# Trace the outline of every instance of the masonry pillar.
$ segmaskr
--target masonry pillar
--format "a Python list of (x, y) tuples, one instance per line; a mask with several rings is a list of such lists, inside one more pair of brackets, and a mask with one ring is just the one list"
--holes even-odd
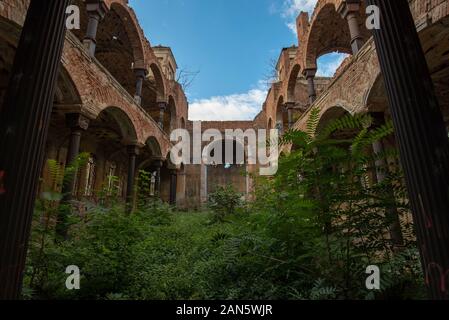
[(287, 102), (284, 107), (287, 113), (288, 117), (288, 129), (290, 129), (293, 127), (294, 123), (293, 118), (293, 114), (295, 103), (293, 102)]
[(3, 106), (0, 110), (0, 247), (0, 300), (17, 299), (20, 292), (34, 206), (40, 172), (44, 158), (44, 149), (48, 131), (56, 83), (61, 57), (65, 34), (66, 9), (70, 2), (69, 0), (49, 0), (45, 1), (31, 0), (26, 18), (22, 31), (15, 57), (10, 79)]
[[(66, 161), (66, 167), (70, 165), (75, 161), (79, 154), (81, 137), (83, 132), (87, 131), (89, 124), (89, 119), (82, 115), (77, 113), (66, 114), (66, 125), (70, 128), (71, 132), (69, 144)], [(75, 183), (74, 179), (70, 179), (69, 183), (63, 187), (63, 194), (67, 195), (67, 199), (70, 199), (73, 192), (74, 184)]]
[(177, 191), (177, 180), (178, 176), (177, 170), (170, 170), (170, 205), (176, 205), (176, 201), (177, 197), (176, 195)]
[[(394, 248), (398, 248), (404, 245), (404, 241), (399, 216), (396, 206), (391, 208), (387, 208), (386, 212), (386, 216), (389, 221), (391, 221), (389, 228), (390, 237)], [(383, 156), (385, 151), (383, 141), (376, 141), (372, 144), (374, 155), (382, 155), (382, 158), (376, 159), (375, 163), (377, 183), (381, 183), (386, 180), (388, 171), (388, 165), (386, 160)], [(383, 112), (370, 113), (373, 119), (373, 121), (371, 128), (374, 130), (384, 125), (385, 125), (385, 116)]]
[(176, 203), (178, 207), (183, 207), (185, 206), (186, 186), (186, 170), (184, 166), (182, 166), (182, 168), (177, 174), (177, 186), (176, 199)]
[(200, 168), (200, 204), (202, 205), (208, 202), (208, 167), (205, 163), (201, 163)]
[(407, 0), (368, 0), (368, 5), (375, 5), (380, 9), (381, 21), (380, 29), (373, 30), (377, 53), (385, 83), (398, 144), (411, 204), (426, 284), (432, 299), (449, 299), (449, 293), (449, 221), (449, 142), (446, 129), (433, 86), (426, 61)]
[(134, 72), (135, 72), (136, 80), (136, 92), (134, 98), (137, 104), (141, 105), (142, 101), (142, 95), (143, 85), (145, 78), (146, 74), (146, 70), (144, 69), (135, 69)]
[(308, 82), (308, 86), (309, 102), (311, 104), (313, 104), (316, 99), (316, 92), (314, 80), (316, 73), (317, 70), (315, 69), (306, 69), (305, 71), (304, 69), (304, 74)]
[(167, 108), (167, 103), (165, 102), (158, 102), (158, 104), (160, 112), (159, 121), (159, 125), (161, 129), (164, 129), (164, 122), (165, 112)]
[(103, 0), (86, 0), (86, 7), (89, 19), (88, 18), (88, 23), (86, 35), (83, 41), (84, 45), (88, 50), (90, 56), (93, 57), (95, 56), (96, 46), (96, 37), (99, 23), (104, 17), (107, 11), (107, 7)]
[(153, 168), (154, 166), (156, 173), (156, 175), (155, 180), (156, 178), (155, 185), (155, 195), (159, 197), (161, 196), (161, 169), (163, 166), (163, 161), (159, 159), (153, 162)]
[(351, 45), (352, 51), (354, 55), (358, 53), (362, 47), (364, 43), (361, 31), (359, 25), (360, 0), (347, 0), (342, 3), (339, 9), (339, 13), (341, 14), (343, 18), (347, 20), (349, 28), (351, 39)]
[[(66, 124), (68, 128), (70, 128), (71, 133), (69, 139), (69, 145), (68, 147), (65, 165), (67, 175), (68, 172), (68, 168), (73, 165), (79, 154), (81, 137), (83, 132), (87, 130), (89, 125), (89, 119), (78, 113), (66, 114)], [(68, 230), (67, 219), (71, 211), (71, 209), (65, 206), (61, 206), (58, 212), (56, 228), (56, 232), (61, 238), (66, 239)], [(74, 190), (77, 170), (73, 170), (70, 177), (65, 178), (62, 188), (62, 193), (63, 197), (60, 204), (68, 205), (72, 199)]]
[(128, 159), (128, 167), (126, 196), (127, 208), (128, 211), (131, 211), (133, 206), (134, 194), (134, 188), (136, 168), (136, 159), (139, 152), (139, 148), (135, 145), (130, 145), (127, 147)]

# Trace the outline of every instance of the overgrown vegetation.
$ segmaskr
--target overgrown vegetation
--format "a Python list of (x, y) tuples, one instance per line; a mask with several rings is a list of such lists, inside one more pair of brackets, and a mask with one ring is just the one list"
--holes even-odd
[[(167, 205), (157, 202), (142, 191), (148, 188), (149, 176), (143, 171), (139, 176), (140, 190), (136, 210), (128, 215), (122, 203), (105, 201), (89, 207), (85, 214), (71, 216), (69, 239), (63, 242), (55, 242), (55, 217), (60, 197), (55, 194), (44, 194), (37, 208), (29, 252), (24, 294), (26, 298), (78, 299), (376, 299), (424, 297), (422, 276), (412, 228), (408, 222), (408, 204), (399, 166), (388, 161), (397, 157), (394, 150), (386, 150), (381, 155), (370, 152), (373, 143), (392, 134), (391, 123), (372, 130), (369, 116), (345, 117), (318, 129), (318, 111), (314, 110), (305, 132), (288, 132), (282, 145), (293, 144), (292, 152), (282, 158), (276, 177), (258, 179), (256, 185), (256, 201), (243, 204), (241, 196), (230, 187), (219, 188), (209, 199), (209, 213), (176, 213)], [(81, 270), (81, 290), (68, 291), (65, 287), (65, 267), (76, 264)], [(366, 290), (366, 267), (376, 264), (381, 270), (381, 291)], [(399, 219), (402, 223), (399, 229), (394, 225)]]

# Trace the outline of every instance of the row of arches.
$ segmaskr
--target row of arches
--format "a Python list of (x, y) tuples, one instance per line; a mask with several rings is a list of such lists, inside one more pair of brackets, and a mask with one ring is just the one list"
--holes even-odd
[[(164, 134), (150, 119), (146, 119), (143, 113), (130, 112), (122, 104), (108, 104), (113, 100), (95, 101), (96, 112), (86, 112), (84, 103), (91, 99), (87, 96), (81, 96), (79, 89), (82, 85), (80, 74), (91, 72), (76, 59), (61, 63), (54, 99), (50, 125), (46, 147), (46, 159), (55, 160), (62, 168), (69, 163), (71, 150), (75, 137), (80, 136), (78, 152), (89, 154), (89, 158), (85, 166), (79, 170), (72, 192), (73, 196), (79, 199), (89, 198), (94, 200), (102, 190), (116, 190), (118, 196), (124, 199), (128, 197), (139, 171), (148, 170), (153, 176), (152, 194), (174, 204), (182, 201), (183, 193), (175, 190), (182, 189), (179, 185), (182, 181), (183, 167), (176, 167), (170, 164), (168, 153), (170, 146), (168, 135), (172, 129), (186, 126), (185, 116), (177, 111), (177, 96), (169, 93), (165, 109), (168, 116), (164, 117)], [(127, 19), (123, 20), (124, 12), (121, 3), (112, 4), (104, 20), (105, 24), (98, 34), (95, 59), (117, 80), (121, 86), (131, 94), (133, 89), (132, 83), (133, 73), (132, 64), (139, 59), (135, 48), (125, 48), (133, 42), (125, 26)], [(0, 16), (0, 107), (7, 88), (21, 28), (12, 21)], [(153, 74), (144, 81), (144, 93), (156, 104), (159, 92), (158, 85), (164, 81), (158, 65), (154, 64), (148, 67)], [(51, 179), (47, 179), (46, 162), (42, 168), (41, 191), (51, 187)], [(117, 44), (108, 44), (107, 40), (110, 36), (117, 37)], [(70, 55), (71, 46), (65, 46), (65, 54)], [(146, 108), (146, 114), (152, 116), (151, 108)], [(78, 1), (78, 5), (85, 6), (84, 1)], [(182, 179), (173, 179), (175, 175)], [(81, 37), (82, 31), (77, 35)]]
[(108, 71), (144, 111), (154, 119), (168, 135), (176, 126), (177, 119), (181, 117), (182, 108), (178, 107), (178, 102), (172, 91), (177, 89), (172, 83), (173, 79), (168, 79), (169, 75), (165, 75), (159, 60), (145, 38), (133, 11), (122, 1), (102, 1), (98, 0), (90, 1), (76, 0), (72, 3), (80, 8), (81, 20), (80, 29), (72, 31), (79, 41), (83, 43), (90, 55)]
[[(371, 36), (370, 31), (365, 27), (366, 13), (365, 15), (366, 6), (365, 1), (325, 0), (319, 0), (310, 21), (308, 13), (301, 12), (297, 20), (297, 27), (299, 43), (295, 58), (288, 62), (289, 67), (282, 81), (282, 89), (273, 110), (267, 120), (267, 127), (271, 128), (276, 127), (284, 131), (292, 126), (299, 116), (315, 101), (317, 96), (332, 80), (335, 75), (329, 70), (320, 70), (320, 59), (333, 55), (333, 60), (345, 61), (347, 56), (355, 55), (359, 52), (363, 45)], [(316, 85), (318, 75), (320, 82), (324, 82), (324, 86)], [(304, 90), (307, 92), (302, 94), (297, 90)], [(289, 116), (295, 118), (288, 121)], [(339, 66), (333, 65), (333, 69)]]

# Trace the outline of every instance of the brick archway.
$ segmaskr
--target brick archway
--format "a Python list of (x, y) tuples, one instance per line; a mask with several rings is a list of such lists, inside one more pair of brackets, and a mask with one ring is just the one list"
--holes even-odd
[(296, 102), (295, 93), (298, 76), (302, 73), (302, 68), (300, 64), (295, 64), (291, 69), (289, 75), (287, 86), (287, 101), (285, 102)]
[(343, 53), (351, 54), (352, 52), (350, 43), (351, 39), (349, 32), (349, 28), (347, 23), (337, 11), (338, 7), (344, 1), (340, 0), (320, 0), (317, 4), (313, 15), (309, 24), (308, 32), (304, 45), (304, 59), (303, 63), (304, 69), (317, 69), (317, 59), (322, 55), (337, 51)]

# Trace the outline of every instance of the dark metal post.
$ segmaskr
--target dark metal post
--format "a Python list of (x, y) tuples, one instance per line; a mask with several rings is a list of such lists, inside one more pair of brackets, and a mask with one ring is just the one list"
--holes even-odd
[(449, 143), (446, 129), (434, 90), (426, 61), (407, 0), (368, 0), (368, 5), (376, 5), (380, 10), (380, 29), (373, 31), (377, 52), (385, 82), (395, 129), (409, 194), (426, 283), (433, 299), (449, 299)]
[(3, 178), (3, 191), (0, 195), (0, 299), (15, 299), (19, 297), (21, 286), (29, 236), (38, 181), (44, 157), (44, 148), (50, 120), (55, 88), (65, 36), (66, 9), (71, 0), (31, 0), (16, 54), (10, 80), (3, 107), (0, 112), (0, 171)]

